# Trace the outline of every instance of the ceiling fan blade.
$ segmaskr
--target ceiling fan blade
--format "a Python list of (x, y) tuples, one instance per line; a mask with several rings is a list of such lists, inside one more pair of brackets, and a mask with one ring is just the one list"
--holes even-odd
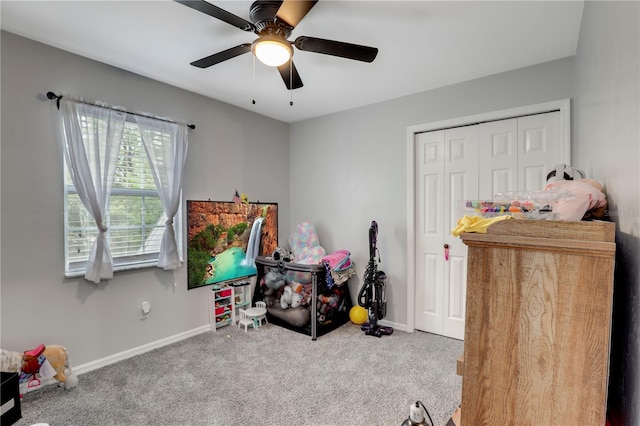
[(304, 36), (300, 36), (294, 41), (295, 46), (300, 50), (336, 56), (366, 62), (372, 62), (376, 57), (378, 52), (377, 48), (366, 46), (336, 41)]
[(276, 18), (281, 22), (293, 28), (297, 26), (300, 22), (317, 2), (319, 0), (300, 1), (302, 0), (284, 0), (276, 14)]
[(297, 89), (303, 87), (302, 81), (294, 64), (292, 60), (291, 60), (286, 63), (278, 67), (277, 67), (280, 74), (288, 90)]
[(251, 43), (245, 43), (217, 53), (198, 60), (190, 63), (192, 65), (201, 68), (207, 68), (211, 66), (251, 51)]
[(225, 10), (211, 4), (203, 0), (173, 0), (179, 3), (206, 14), (223, 21), (244, 31), (255, 31), (256, 27), (252, 23)]

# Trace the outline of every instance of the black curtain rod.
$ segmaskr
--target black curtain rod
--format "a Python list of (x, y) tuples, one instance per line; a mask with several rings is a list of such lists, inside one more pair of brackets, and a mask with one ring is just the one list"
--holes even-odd
[[(169, 120), (155, 117), (151, 117), (146, 115), (127, 111), (119, 110), (115, 108), (88, 102), (76, 100), (73, 101), (84, 104), (96, 106), (117, 111), (122, 112), (133, 115), (156, 119), (162, 121), (177, 124), (176, 122)], [(60, 107), (60, 101), (63, 96), (61, 95), (57, 95), (53, 92), (49, 91), (46, 95), (48, 99), (52, 100), (56, 98), (56, 104), (58, 111)], [(195, 129), (195, 125), (191, 124), (185, 124), (190, 129)]]

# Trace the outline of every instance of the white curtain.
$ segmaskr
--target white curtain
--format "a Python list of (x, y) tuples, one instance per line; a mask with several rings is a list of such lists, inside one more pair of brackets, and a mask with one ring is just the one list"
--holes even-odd
[(99, 232), (91, 250), (87, 263), (85, 279), (98, 283), (103, 279), (113, 279), (113, 262), (106, 235), (105, 214), (108, 210), (110, 194), (123, 131), (126, 117), (125, 113), (69, 100), (62, 98), (60, 106), (63, 132), (65, 160), (78, 195), (83, 204), (94, 219)]
[(184, 165), (186, 159), (188, 144), (188, 130), (186, 125), (169, 122), (141, 116), (134, 117), (138, 125), (163, 207), (167, 219), (159, 254), (158, 266), (166, 270), (178, 269), (182, 264), (178, 251), (173, 223), (176, 214), (180, 205)]

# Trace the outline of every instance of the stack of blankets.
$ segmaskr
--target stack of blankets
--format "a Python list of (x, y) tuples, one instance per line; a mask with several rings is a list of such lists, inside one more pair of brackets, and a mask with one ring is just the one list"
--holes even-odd
[(323, 257), (321, 261), (327, 271), (326, 276), (326, 287), (330, 289), (335, 285), (339, 286), (343, 284), (352, 276), (356, 274), (353, 265), (353, 263), (350, 258), (350, 252), (346, 250), (338, 250)]

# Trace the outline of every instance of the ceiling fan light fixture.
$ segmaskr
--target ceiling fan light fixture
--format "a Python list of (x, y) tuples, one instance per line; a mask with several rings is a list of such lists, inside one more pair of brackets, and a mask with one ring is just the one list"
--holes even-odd
[(293, 50), (291, 44), (285, 40), (277, 37), (271, 37), (265, 36), (253, 42), (252, 47), (252, 51), (254, 54), (260, 61), (269, 66), (276, 67), (287, 63), (291, 58), (293, 54)]

